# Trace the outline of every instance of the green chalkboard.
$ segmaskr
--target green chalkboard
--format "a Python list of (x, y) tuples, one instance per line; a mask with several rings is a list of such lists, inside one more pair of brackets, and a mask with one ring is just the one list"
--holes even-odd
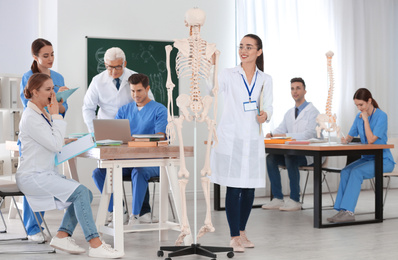
[[(119, 47), (125, 52), (127, 64), (127, 68), (137, 72), (146, 74), (149, 78), (149, 82), (156, 101), (163, 104), (167, 107), (167, 103), (168, 99), (166, 86), (167, 74), (165, 45), (173, 45), (173, 42), (161, 41), (135, 40), (100, 38), (91, 38), (87, 37), (87, 60), (88, 86), (94, 76), (105, 70), (104, 57), (106, 50), (112, 47)], [(174, 114), (178, 116), (178, 108), (174, 102), (179, 94), (178, 89), (178, 81), (175, 69), (175, 59), (178, 51), (174, 48), (171, 53), (170, 64), (172, 79), (173, 83), (176, 85), (173, 91)]]

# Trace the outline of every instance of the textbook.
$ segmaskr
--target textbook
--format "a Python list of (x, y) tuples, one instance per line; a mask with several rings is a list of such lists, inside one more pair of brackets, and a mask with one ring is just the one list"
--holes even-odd
[(129, 141), (128, 143), (128, 147), (154, 147), (158, 146), (158, 142), (154, 141), (142, 141), (144, 142), (138, 141)]
[(56, 153), (55, 160), (56, 165), (58, 165), (74, 157), (91, 149), (96, 147), (97, 145), (95, 141), (94, 134), (92, 133), (84, 136), (74, 141), (63, 146), (60, 152)]
[(57, 100), (58, 102), (61, 101), (62, 98), (64, 102), (69, 98), (69, 96), (73, 94), (78, 88), (72, 88), (74, 89), (69, 89), (61, 92), (57, 92), (56, 95)]

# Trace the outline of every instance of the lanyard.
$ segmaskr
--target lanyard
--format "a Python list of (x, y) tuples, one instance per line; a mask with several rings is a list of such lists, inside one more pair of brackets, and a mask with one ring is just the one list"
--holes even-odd
[[(50, 122), (44, 115), (45, 114), (41, 114), (43, 117), (47, 122), (50, 126), (52, 126)], [(52, 120), (51, 121), (52, 123)]]
[(246, 88), (249, 95), (249, 102), (251, 102), (251, 96), (256, 83), (258, 72), (259, 71), (256, 71), (256, 75), (254, 83), (252, 88), (250, 91), (248, 85), (244, 78), (242, 74), (241, 75), (242, 78)]

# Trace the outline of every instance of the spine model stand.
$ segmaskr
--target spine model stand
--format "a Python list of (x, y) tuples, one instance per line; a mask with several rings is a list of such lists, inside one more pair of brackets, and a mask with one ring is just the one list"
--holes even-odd
[(338, 139), (340, 136), (340, 127), (336, 124), (337, 119), (336, 114), (332, 115), (332, 104), (334, 85), (334, 78), (332, 64), (332, 58), (334, 54), (332, 51), (330, 51), (326, 53), (327, 61), (327, 68), (329, 81), (329, 85), (328, 96), (326, 104), (326, 113), (324, 114), (319, 114), (316, 119), (316, 121), (318, 125), (316, 128), (317, 133), (317, 137), (320, 138), (321, 136), (321, 131), (324, 130), (330, 134), (331, 132), (335, 132), (336, 131)]
[[(173, 48), (169, 45), (165, 47), (166, 51), (166, 65), (168, 74), (166, 85), (168, 96), (168, 124), (166, 129), (166, 133), (170, 142), (173, 143), (177, 133), (180, 150), (180, 168), (178, 172), (179, 183), (182, 207), (181, 232), (175, 243), (176, 246), (162, 246), (158, 252), (158, 256), (163, 256), (163, 251), (174, 251), (168, 254), (168, 260), (173, 256), (179, 256), (196, 254), (214, 258), (218, 257), (212, 252), (228, 252), (228, 258), (233, 256), (232, 248), (211, 247), (201, 246), (195, 241), (208, 232), (214, 232), (215, 230), (211, 221), (210, 188), (210, 181), (207, 176), (211, 176), (210, 161), (210, 153), (212, 142), (217, 146), (216, 125), (218, 85), (217, 72), (218, 74), (218, 63), (220, 52), (216, 49), (216, 45), (208, 43), (200, 37), (200, 30), (205, 21), (205, 13), (200, 9), (194, 8), (187, 11), (185, 15), (185, 24), (189, 29), (189, 37), (185, 39), (174, 40), (174, 47), (178, 49), (178, 53), (176, 59), (176, 70), (178, 78), (190, 77), (190, 95), (185, 94), (181, 94), (176, 98), (176, 103), (180, 111), (180, 116), (175, 119), (173, 111), (173, 97), (172, 92), (175, 85), (171, 80), (170, 61), (170, 54)], [(195, 121), (195, 137), (196, 135), (196, 122), (206, 122), (208, 131), (206, 153), (204, 166), (201, 171), (201, 181), (206, 204), (206, 217), (203, 225), (194, 240), (194, 244), (187, 246), (180, 246), (186, 236), (191, 234), (187, 215), (186, 194), (185, 192), (189, 177), (189, 173), (186, 167), (182, 129), (184, 120), (190, 122)], [(213, 108), (214, 120), (208, 116), (213, 100), (211, 96), (207, 95), (203, 97), (200, 94), (200, 90), (199, 81), (208, 79), (213, 81), (212, 95), (214, 96), (214, 104)], [(196, 179), (195, 180), (195, 194), (194, 211), (196, 220)], [(210, 79), (211, 75), (210, 71), (213, 66), (214, 63), (214, 73)], [(194, 157), (196, 167), (196, 151)], [(195, 233), (196, 231), (196, 221), (195, 222)]]

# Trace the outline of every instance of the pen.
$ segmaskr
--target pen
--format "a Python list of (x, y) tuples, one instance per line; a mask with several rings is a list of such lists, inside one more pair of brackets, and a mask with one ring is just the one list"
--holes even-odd
[(260, 111), (257, 105), (257, 110), (259, 117), (260, 115)]
[(342, 135), (346, 142), (347, 143), (348, 143), (345, 136), (343, 132), (341, 132)]

